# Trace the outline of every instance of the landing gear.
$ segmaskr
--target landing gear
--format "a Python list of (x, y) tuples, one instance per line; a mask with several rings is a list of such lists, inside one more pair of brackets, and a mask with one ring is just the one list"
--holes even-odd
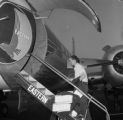
[(5, 117), (7, 116), (8, 112), (8, 108), (7, 104), (3, 103), (2, 101), (6, 100), (6, 96), (4, 94), (2, 90), (0, 90), (0, 116)]

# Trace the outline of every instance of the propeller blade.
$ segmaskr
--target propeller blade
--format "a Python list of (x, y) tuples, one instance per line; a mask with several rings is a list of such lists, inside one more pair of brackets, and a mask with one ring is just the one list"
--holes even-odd
[(112, 65), (114, 63), (111, 61), (105, 61), (105, 63), (102, 59), (102, 63), (94, 64), (86, 66), (88, 67), (92, 67), (101, 66), (108, 65)]
[(109, 60), (104, 60), (91, 58), (80, 58), (80, 60), (82, 63), (88, 67), (95, 67), (99, 66), (110, 65), (114, 64), (114, 62)]

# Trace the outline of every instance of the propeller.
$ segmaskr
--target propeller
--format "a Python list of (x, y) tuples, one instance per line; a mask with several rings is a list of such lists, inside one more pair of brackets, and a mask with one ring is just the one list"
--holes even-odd
[(86, 66), (89, 67), (94, 67), (101, 66), (110, 65), (114, 64), (114, 62), (109, 60), (98, 60), (98, 63), (96, 64), (91, 64)]
[[(118, 45), (113, 47), (107, 46), (106, 45), (104, 49), (103, 49), (105, 53), (104, 54), (103, 58), (101, 59), (86, 58), (82, 58), (80, 59), (85, 65), (86, 63), (87, 68), (91, 68), (89, 69), (86, 69), (91, 73), (89, 74), (93, 73), (96, 77), (97, 75), (98, 77), (97, 72), (101, 72), (102, 73), (102, 77), (107, 81), (113, 86), (122, 86), (123, 84), (123, 45)], [(94, 67), (97, 67), (97, 69), (90, 69), (93, 68)], [(101, 66), (101, 70), (100, 67), (97, 66)], [(92, 76), (94, 75), (89, 75)]]

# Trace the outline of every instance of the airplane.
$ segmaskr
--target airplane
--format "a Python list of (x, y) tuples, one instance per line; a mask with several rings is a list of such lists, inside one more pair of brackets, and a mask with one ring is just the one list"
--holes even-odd
[[(35, 8), (28, 1), (6, 0), (1, 0), (0, 5), (0, 39), (1, 37), (0, 46), (0, 73), (1, 77), (0, 82), (0, 88), (2, 92), (7, 90), (14, 91), (18, 91), (19, 97), (19, 103), (18, 107), (20, 110), (27, 96), (24, 96), (25, 92), (22, 88), (24, 84), (21, 79), (19, 79), (17, 75), (22, 71), (26, 74), (28, 73), (30, 75), (31, 79), (35, 78), (39, 82), (46, 86), (50, 90), (54, 93), (60, 92), (64, 90), (73, 89), (56, 74), (52, 71), (47, 68), (41, 60), (45, 61), (52, 66), (65, 75), (69, 77), (73, 71), (69, 70), (67, 67), (68, 58), (71, 56), (71, 52), (67, 50), (64, 46), (62, 42), (56, 36), (52, 31), (50, 27), (47, 25), (46, 21), (52, 13), (54, 9), (67, 9), (72, 10), (78, 12), (83, 15), (91, 22), (98, 32), (101, 32), (101, 24), (98, 16), (97, 15), (87, 2), (80, 0), (64, 0), (60, 1), (56, 0), (49, 0), (41, 1), (42, 3), (41, 10), (41, 14), (37, 12)], [(122, 46), (108, 47), (107, 46), (104, 48), (105, 52), (104, 59), (101, 60), (97, 59), (93, 59), (89, 58), (88, 61), (96, 63), (92, 65), (88, 64), (87, 68), (96, 66), (101, 65), (105, 65), (103, 68), (103, 76), (101, 77), (106, 77), (112, 85), (117, 83), (118, 86), (122, 84), (122, 76), (121, 72), (122, 64)], [(48, 11), (47, 16), (42, 16), (42, 13)], [(96, 74), (90, 77), (96, 79)], [(110, 77), (114, 78), (111, 81), (109, 78)], [(85, 58), (85, 63), (87, 60)], [(2, 95), (0, 97), (3, 98)], [(55, 119), (57, 118), (52, 118)]]

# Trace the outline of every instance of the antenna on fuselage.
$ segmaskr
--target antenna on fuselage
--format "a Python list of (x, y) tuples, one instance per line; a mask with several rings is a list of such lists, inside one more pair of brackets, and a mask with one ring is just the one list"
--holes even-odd
[(73, 36), (72, 37), (72, 55), (75, 55), (76, 54), (75, 45), (75, 40)]

